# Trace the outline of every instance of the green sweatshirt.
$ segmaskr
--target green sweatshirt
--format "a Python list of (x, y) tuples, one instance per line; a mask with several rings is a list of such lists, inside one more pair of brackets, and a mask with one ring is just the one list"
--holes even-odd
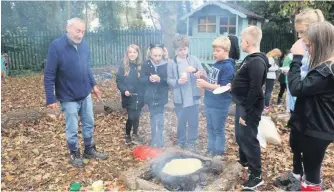
[[(283, 62), (282, 67), (289, 67), (291, 63), (292, 59), (292, 55), (293, 56), (291, 53), (289, 54), (284, 58)], [(288, 81), (287, 76), (286, 74), (285, 79), (286, 84), (288, 84)]]

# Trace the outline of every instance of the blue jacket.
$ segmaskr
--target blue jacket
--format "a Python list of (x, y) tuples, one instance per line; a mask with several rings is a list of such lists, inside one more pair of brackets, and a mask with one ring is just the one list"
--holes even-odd
[[(220, 86), (224, 86), (233, 81), (234, 75), (235, 69), (234, 71), (235, 62), (233, 59), (229, 58), (221, 61), (217, 61), (212, 67), (210, 72), (208, 76), (208, 82), (212, 84), (219, 84)], [(224, 93), (215, 95), (211, 90), (206, 89), (205, 92), (204, 103), (207, 107), (218, 108), (223, 109), (227, 107), (225, 101), (229, 102), (227, 104), (230, 105), (232, 98), (230, 91), (228, 91)]]
[(44, 73), (44, 82), (46, 97), (46, 105), (51, 104), (57, 102), (57, 100), (61, 102), (76, 101), (82, 100), (88, 96), (91, 92), (93, 87), (96, 83), (91, 70), (90, 65), (90, 52), (88, 46), (84, 40), (75, 48), (68, 38), (66, 33), (60, 38), (54, 40), (49, 47), (47, 58), (46, 67)]

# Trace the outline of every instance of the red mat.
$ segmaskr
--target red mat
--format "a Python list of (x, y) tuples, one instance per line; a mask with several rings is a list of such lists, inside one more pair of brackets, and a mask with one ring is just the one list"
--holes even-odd
[(133, 153), (134, 157), (141, 160), (145, 160), (154, 158), (158, 156), (162, 153), (162, 150), (152, 147), (144, 145), (140, 145), (142, 146), (137, 146), (133, 149)]

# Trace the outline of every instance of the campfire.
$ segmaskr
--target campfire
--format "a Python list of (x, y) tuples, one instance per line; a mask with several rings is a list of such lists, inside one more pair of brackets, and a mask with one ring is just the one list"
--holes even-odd
[(224, 190), (232, 190), (232, 189), (237, 181), (241, 172), (242, 168), (239, 164), (235, 162), (231, 163), (220, 161), (182, 150), (174, 148), (169, 148), (158, 157), (148, 162), (143, 166), (136, 169), (130, 170), (122, 174), (122, 178), (127, 186), (132, 190), (152, 190), (187, 191), (201, 191)]

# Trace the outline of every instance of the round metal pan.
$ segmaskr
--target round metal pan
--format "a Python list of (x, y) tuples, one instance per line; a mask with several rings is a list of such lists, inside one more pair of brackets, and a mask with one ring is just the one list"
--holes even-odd
[[(163, 185), (169, 190), (174, 191), (193, 191), (199, 183), (201, 185), (205, 185), (205, 183), (206, 177), (205, 172), (212, 164), (213, 163), (209, 160), (202, 160), (193, 156), (180, 154), (181, 155), (175, 155), (171, 157), (169, 157), (151, 166), (151, 170), (153, 175), (160, 180)], [(190, 174), (179, 176), (175, 176), (167, 174), (162, 172), (162, 170), (166, 164), (167, 163), (175, 159), (184, 159), (187, 158), (195, 158), (201, 161), (202, 163), (202, 168)]]

